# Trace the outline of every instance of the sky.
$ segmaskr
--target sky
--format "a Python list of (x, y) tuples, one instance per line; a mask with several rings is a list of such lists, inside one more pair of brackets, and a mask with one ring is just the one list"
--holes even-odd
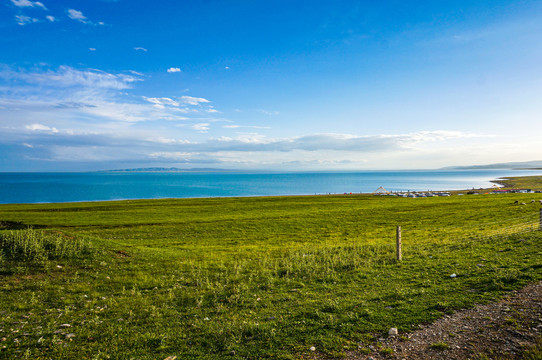
[(211, 168), (247, 170), (322, 171), (347, 170), (422, 169), (504, 162), (542, 160), (542, 1), (499, 0), (335, 1), (165, 0), (0, 0), (0, 171), (86, 171), (150, 167)]

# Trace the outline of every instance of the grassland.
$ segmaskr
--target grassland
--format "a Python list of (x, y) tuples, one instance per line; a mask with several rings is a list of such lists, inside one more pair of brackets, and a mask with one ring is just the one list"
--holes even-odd
[(505, 178), (494, 181), (496, 183), (501, 185), (505, 188), (512, 189), (523, 189), (542, 190), (542, 176), (522, 176), (524, 177), (519, 177)]
[[(540, 205), (532, 194), (482, 195), (411, 199), (362, 195), (158, 200), (54, 204), (1, 205), (0, 308), (0, 358), (161, 359), (174, 355), (179, 359), (245, 359), (272, 358), (295, 359), (316, 354), (339, 356), (346, 350), (362, 348), (395, 326), (402, 333), (458, 309), (493, 300), (508, 291), (542, 278), (541, 233), (537, 230)], [(404, 261), (395, 261), (395, 226), (403, 226)], [(514, 203), (515, 199), (528, 204), (522, 207)]]

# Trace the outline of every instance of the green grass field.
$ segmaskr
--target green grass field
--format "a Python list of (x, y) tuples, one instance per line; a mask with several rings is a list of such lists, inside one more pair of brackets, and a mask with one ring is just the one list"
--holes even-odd
[[(296, 359), (316, 354), (339, 357), (344, 351), (359, 348), (366, 352), (368, 344), (395, 326), (403, 333), (458, 309), (496, 299), (508, 291), (542, 278), (541, 234), (538, 230), (540, 203), (530, 201), (542, 199), (542, 194), (480, 195), (414, 199), (361, 195), (160, 200), (54, 204), (0, 205), (0, 357), (39, 359), (163, 359), (172, 355), (180, 359), (247, 359), (270, 358)], [(403, 262), (395, 261), (395, 226), (403, 226)], [(528, 205), (514, 204), (515, 199)]]
[(495, 182), (502, 185), (506, 188), (518, 188), (538, 190), (542, 190), (542, 176), (525, 176), (521, 177), (506, 178), (495, 181)]

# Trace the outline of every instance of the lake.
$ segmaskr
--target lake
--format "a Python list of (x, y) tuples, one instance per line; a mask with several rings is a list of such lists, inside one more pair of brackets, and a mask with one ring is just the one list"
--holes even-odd
[(381, 186), (390, 191), (403, 191), (454, 190), (492, 187), (491, 181), (500, 177), (538, 175), (541, 171), (492, 170), (420, 170), (418, 171), (367, 171), (345, 172), (108, 172), (46, 173), (0, 173), (0, 203), (38, 203), (136, 199), (181, 198), (288, 195), (303, 195), (372, 192)]

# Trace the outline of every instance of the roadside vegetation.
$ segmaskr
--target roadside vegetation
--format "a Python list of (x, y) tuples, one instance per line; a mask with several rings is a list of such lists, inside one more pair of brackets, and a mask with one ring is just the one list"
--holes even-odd
[[(182, 359), (256, 359), (263, 358), (296, 359), (313, 355), (338, 356), (349, 350), (366, 348), (375, 338), (384, 337), (392, 326), (398, 328), (400, 334), (460, 309), (499, 298), (506, 292), (542, 278), (541, 247), (542, 232), (537, 231), (540, 204), (529, 200), (542, 198), (542, 194), (506, 194), (413, 199), (362, 195), (160, 200), (56, 204), (0, 205), (0, 357), (38, 359), (63, 358), (122, 359), (164, 359), (170, 355)], [(403, 262), (395, 261), (395, 233), (397, 224), (403, 229)], [(514, 204), (518, 200), (528, 205)]]

